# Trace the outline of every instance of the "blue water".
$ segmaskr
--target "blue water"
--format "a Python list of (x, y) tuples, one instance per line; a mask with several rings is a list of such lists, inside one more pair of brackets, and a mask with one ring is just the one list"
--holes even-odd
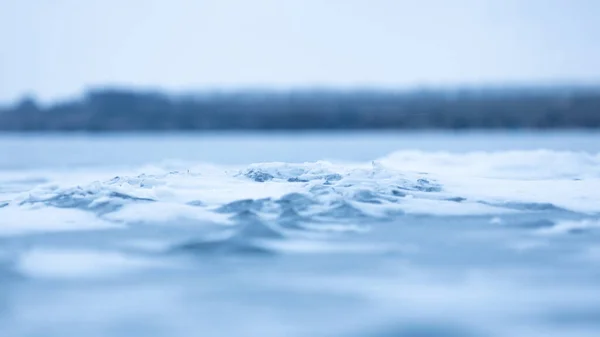
[(0, 135), (0, 336), (176, 336), (599, 336), (600, 324), (600, 133), (571, 132), (567, 133), (482, 133), (336, 134), (104, 135)]

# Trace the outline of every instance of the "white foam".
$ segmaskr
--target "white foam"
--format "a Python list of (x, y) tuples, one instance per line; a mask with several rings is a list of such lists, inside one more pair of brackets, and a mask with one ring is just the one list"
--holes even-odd
[[(190, 165), (187, 169), (179, 165), (147, 166), (112, 179), (116, 173), (78, 170), (71, 179), (65, 172), (35, 173), (24, 173), (23, 178), (36, 177), (45, 182), (30, 190), (2, 194), (2, 199), (12, 202), (9, 206), (0, 208), (0, 236), (31, 232), (112, 228), (121, 223), (157, 223), (184, 219), (228, 224), (228, 216), (213, 212), (219, 207), (230, 202), (246, 199), (279, 198), (290, 193), (303, 193), (316, 201), (308, 215), (318, 214), (341, 202), (346, 202), (365, 214), (378, 218), (394, 212), (448, 216), (477, 215), (499, 215), (516, 211), (501, 207), (506, 203), (549, 204), (576, 212), (594, 214), (600, 212), (600, 155), (574, 152), (541, 151), (485, 152), (461, 153), (404, 151), (394, 153), (373, 163), (332, 163), (323, 161), (308, 163), (259, 163), (244, 167), (205, 165)], [(74, 191), (80, 192), (90, 209), (57, 209), (43, 200), (64, 196)], [(354, 197), (362, 192), (391, 197), (376, 203), (361, 202)], [(94, 214), (93, 207), (107, 202), (115, 202), (115, 211), (104, 215)], [(263, 182), (253, 181), (253, 172), (266, 177)], [(392, 194), (392, 189), (397, 189), (407, 197), (398, 197)], [(3, 178), (18, 179), (18, 174), (13, 172)], [(16, 206), (24, 201), (38, 206)], [(150, 199), (154, 202), (137, 202), (136, 198)], [(446, 201), (451, 198), (463, 198), (462, 202)], [(189, 206), (189, 202), (198, 202), (201, 206)], [(114, 197), (115, 193), (125, 195), (125, 198)], [(269, 214), (261, 214), (265, 219), (273, 217)]]
[(120, 222), (135, 223), (165, 223), (180, 220), (195, 220), (205, 222), (211, 222), (225, 224), (229, 224), (230, 221), (227, 215), (212, 212), (202, 208), (181, 204), (165, 202), (159, 202), (157, 203), (134, 204), (125, 206), (120, 210), (105, 216), (106, 219)]
[(379, 160), (384, 166), (408, 171), (427, 172), (442, 184), (446, 193), (469, 199), (497, 203), (515, 202), (532, 203), (549, 203), (559, 207), (578, 212), (589, 213), (600, 212), (600, 154), (594, 154), (571, 152), (541, 151), (477, 152), (462, 154), (456, 154), (444, 152), (428, 153), (413, 151), (398, 152)]
[(587, 220), (575, 221), (561, 221), (557, 223), (553, 226), (549, 228), (540, 229), (538, 232), (539, 234), (548, 235), (555, 235), (564, 234), (577, 231), (582, 231), (596, 229), (600, 229), (600, 220), (595, 220), (585, 219)]
[(83, 231), (118, 228), (122, 228), (125, 225), (104, 220), (97, 217), (90, 213), (75, 209), (65, 209), (46, 207), (29, 207), (10, 206), (0, 209), (0, 236), (6, 236), (32, 234), (39, 233), (71, 231)]
[(583, 152), (553, 151), (547, 150), (530, 151), (475, 152), (464, 153), (405, 151), (396, 152), (379, 160), (382, 164), (404, 170), (473, 177), (501, 178), (506, 179), (560, 179), (583, 178), (600, 178), (600, 153), (594, 154)]
[(380, 244), (375, 245), (342, 243), (335, 243), (314, 241), (290, 240), (286, 241), (273, 242), (273, 241), (261, 243), (262, 246), (268, 248), (276, 250), (282, 253), (311, 254), (360, 254), (377, 253), (408, 250), (410, 249), (396, 246), (387, 246)]
[(479, 215), (493, 215), (513, 213), (516, 211), (508, 209), (496, 207), (479, 203), (471, 202), (464, 202), (460, 203), (449, 201), (432, 199), (410, 198), (405, 198), (402, 202), (393, 206), (393, 208), (399, 209), (408, 214), (430, 215), (441, 216), (456, 216)]
[(19, 260), (17, 266), (17, 270), (25, 275), (33, 277), (46, 278), (75, 279), (104, 277), (117, 275), (134, 272), (139, 270), (158, 266), (157, 262), (146, 259), (132, 257), (116, 252), (107, 252), (88, 250), (37, 249), (25, 253)]

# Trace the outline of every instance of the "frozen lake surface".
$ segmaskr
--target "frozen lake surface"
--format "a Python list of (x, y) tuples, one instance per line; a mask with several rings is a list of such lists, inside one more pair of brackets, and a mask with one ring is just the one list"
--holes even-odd
[(565, 132), (561, 133), (393, 133), (162, 135), (0, 135), (0, 335), (21, 337), (106, 336), (124, 337), (137, 336), (332, 336), (417, 337), (458, 336), (600, 336), (600, 133)]

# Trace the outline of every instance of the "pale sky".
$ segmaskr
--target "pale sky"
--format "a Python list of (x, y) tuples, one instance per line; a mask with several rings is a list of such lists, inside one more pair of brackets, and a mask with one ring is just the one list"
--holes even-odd
[(45, 101), (79, 93), (89, 87), (104, 85), (128, 85), (190, 91), (211, 88), (232, 88), (256, 86), (290, 87), (297, 86), (409, 86), (467, 84), (509, 82), (600, 81), (600, 1), (596, 0), (0, 0), (0, 102), (11, 101), (29, 92)]

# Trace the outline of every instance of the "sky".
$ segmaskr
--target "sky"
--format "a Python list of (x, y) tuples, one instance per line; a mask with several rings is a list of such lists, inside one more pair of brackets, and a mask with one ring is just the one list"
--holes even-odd
[(594, 0), (231, 0), (0, 0), (0, 102), (11, 101), (27, 94), (47, 101), (78, 94), (89, 88), (108, 85), (144, 87), (178, 92), (220, 88), (267, 87), (281, 88), (315, 86), (336, 87), (369, 86), (396, 87), (527, 82), (600, 82), (600, 1)]

